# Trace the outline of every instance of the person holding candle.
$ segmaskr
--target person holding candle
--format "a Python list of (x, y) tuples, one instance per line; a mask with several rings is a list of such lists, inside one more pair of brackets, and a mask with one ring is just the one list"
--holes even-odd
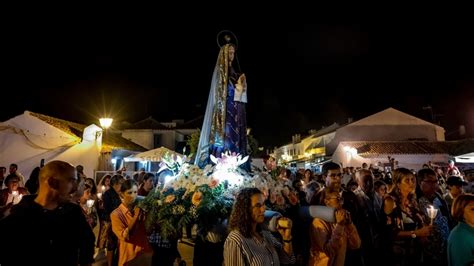
[(20, 178), (15, 175), (10, 175), (6, 177), (5, 182), (6, 188), (0, 191), (0, 218), (8, 215), (10, 208), (14, 205), (19, 203), (23, 195), (27, 195), (28, 191), (24, 188), (19, 186)]
[(98, 188), (100, 188), (100, 191), (98, 192), (105, 193), (110, 187), (110, 185), (111, 175), (106, 174), (101, 180), (100, 180), (98, 184)]
[(431, 233), (433, 226), (425, 224), (425, 218), (424, 214), (419, 208), (416, 198), (415, 190), (416, 188), (416, 179), (413, 172), (405, 168), (398, 168), (393, 171), (392, 177), (393, 181), (393, 185), (390, 192), (385, 197), (383, 203), (383, 217), (382, 221), (385, 221), (385, 227), (382, 233), (382, 239), (380, 243), (384, 245), (386, 262), (390, 262), (394, 265), (417, 265), (421, 263), (422, 257), (422, 243), (420, 239), (426, 239)]
[(417, 178), (418, 186), (417, 193), (418, 203), (421, 211), (424, 212), (425, 217), (430, 218), (430, 224), (433, 225), (433, 231), (426, 242), (423, 246), (423, 252), (424, 262), (429, 265), (446, 265), (447, 261), (447, 241), (452, 222), (447, 203), (439, 193), (438, 179), (435, 171), (429, 168), (418, 170)]
[[(94, 199), (92, 198), (92, 194), (91, 192), (93, 188), (92, 186), (86, 183), (84, 186), (84, 190), (83, 194), (79, 200), (79, 202), (78, 202), (81, 207), (89, 225), (90, 225), (93, 230), (97, 224), (97, 211), (94, 205)], [(92, 203), (92, 206), (88, 206)]]

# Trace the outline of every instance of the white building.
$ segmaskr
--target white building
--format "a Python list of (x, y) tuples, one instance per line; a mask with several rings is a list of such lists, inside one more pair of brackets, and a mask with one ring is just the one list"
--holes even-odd
[[(283, 164), (296, 163), (298, 167), (303, 167), (307, 168), (330, 159), (341, 163), (345, 166), (352, 166), (359, 167), (363, 162), (375, 164), (388, 161), (387, 156), (395, 157), (400, 166), (418, 169), (425, 163), (429, 161), (436, 162), (445, 162), (450, 158), (465, 160), (467, 155), (472, 154), (471, 148), (466, 148), (459, 153), (459, 142), (445, 142), (445, 129), (439, 126), (392, 108), (388, 108), (382, 111), (356, 121), (341, 125), (335, 124), (314, 133), (304, 138), (295, 140), (291, 143), (277, 148), (275, 152), (278, 162)], [(463, 142), (464, 148), (468, 144)]]
[(183, 153), (183, 149), (186, 145), (187, 137), (196, 132), (197, 132), (202, 125), (202, 116), (186, 122), (182, 120), (174, 120), (171, 122), (159, 122), (151, 117), (145, 119), (133, 124), (123, 126), (120, 131), (123, 137), (149, 150), (161, 147), (165, 147), (176, 152)]

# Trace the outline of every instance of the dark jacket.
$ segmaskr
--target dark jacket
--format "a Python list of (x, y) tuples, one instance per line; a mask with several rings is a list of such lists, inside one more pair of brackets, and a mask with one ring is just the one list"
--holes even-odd
[(0, 263), (2, 266), (9, 265), (61, 265), (63, 266), (92, 263), (93, 261), (95, 237), (82, 212), (80, 206), (69, 202), (62, 204), (54, 210), (49, 210), (45, 209), (34, 201), (36, 195), (24, 196), (22, 201), (13, 207), (10, 215), (0, 221), (0, 228), (4, 229), (2, 235), (2, 239), (9, 241), (0, 241), (0, 250), (2, 254), (0, 257)]

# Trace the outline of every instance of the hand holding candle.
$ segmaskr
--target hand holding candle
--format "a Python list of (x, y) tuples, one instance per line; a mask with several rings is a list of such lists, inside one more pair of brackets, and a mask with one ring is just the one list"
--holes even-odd
[(86, 203), (86, 204), (88, 208), (88, 212), (91, 213), (92, 208), (94, 204), (94, 200), (92, 199), (88, 199)]
[(12, 191), (11, 195), (12, 193), (12, 203), (15, 204), (19, 202), (17, 202), (15, 203), (16, 200), (19, 194), (19, 192), (17, 191)]

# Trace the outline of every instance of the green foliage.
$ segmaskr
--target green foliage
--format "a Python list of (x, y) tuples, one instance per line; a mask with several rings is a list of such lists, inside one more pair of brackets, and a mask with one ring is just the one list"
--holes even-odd
[(250, 150), (249, 153), (252, 157), (257, 158), (258, 158), (262, 157), (265, 153), (265, 151), (263, 150), (259, 150), (259, 143), (257, 139), (252, 135), (248, 135), (248, 146)]
[(227, 198), (224, 196), (225, 188), (223, 184), (219, 184), (216, 188), (211, 188), (207, 185), (200, 186), (197, 190), (203, 193), (203, 199), (196, 209), (196, 222), (200, 230), (204, 231), (208, 231), (222, 219), (227, 219), (230, 215), (232, 209), (233, 203), (233, 199)]
[(186, 143), (190, 148), (190, 154), (196, 154), (196, 152), (198, 147), (200, 135), (200, 129), (197, 129), (199, 130), (191, 134), (188, 138)]
[(196, 207), (192, 203), (192, 193), (185, 195), (185, 189), (183, 188), (176, 190), (171, 189), (161, 192), (151, 192), (145, 199), (140, 202), (138, 206), (142, 209), (147, 212), (145, 224), (147, 231), (150, 232), (158, 230), (163, 238), (178, 238), (181, 236), (182, 228), (189, 224), (197, 223), (199, 230), (209, 231), (219, 220), (226, 219), (230, 216), (233, 203), (233, 199), (224, 197), (225, 187), (221, 184), (214, 188), (211, 188), (207, 185), (202, 185), (197, 187), (194, 193), (198, 191), (203, 194), (201, 202)]
[(152, 191), (144, 200), (140, 202), (139, 207), (147, 212), (145, 223), (146, 228), (148, 232), (159, 231), (161, 236), (165, 238), (180, 238), (183, 226), (189, 223), (189, 218), (186, 211), (189, 207), (189, 199), (183, 198), (186, 189), (173, 190), (171, 189), (161, 193)]

